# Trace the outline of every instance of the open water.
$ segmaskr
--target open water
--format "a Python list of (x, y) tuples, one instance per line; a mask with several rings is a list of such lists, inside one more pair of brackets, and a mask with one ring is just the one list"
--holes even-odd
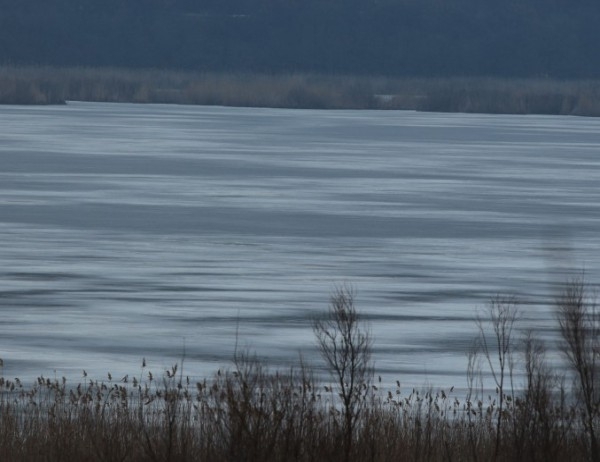
[(139, 373), (144, 356), (155, 374), (185, 357), (184, 373), (199, 379), (228, 364), (235, 347), (252, 350), (275, 366), (290, 365), (301, 352), (308, 361), (319, 365), (311, 330), (311, 319), (326, 310), (331, 291), (343, 284), (354, 287), (357, 307), (367, 317), (373, 337), (375, 367), (386, 383), (464, 387), (467, 350), (477, 332), (473, 319), (496, 294), (514, 294), (521, 302), (520, 330), (534, 327), (553, 349), (556, 345), (552, 301), (562, 281), (583, 271), (590, 285), (600, 282), (600, 119), (545, 116), (472, 115), (383, 111), (331, 111), (82, 103), (52, 107), (0, 106), (0, 352), (5, 377), (66, 376), (72, 381), (80, 380), (84, 369), (94, 378)]

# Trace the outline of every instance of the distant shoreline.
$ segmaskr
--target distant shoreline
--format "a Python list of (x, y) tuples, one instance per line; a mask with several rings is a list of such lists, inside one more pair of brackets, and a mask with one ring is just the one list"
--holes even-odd
[(431, 78), (400, 78), (305, 74), (206, 73), (147, 69), (29, 67), (0, 66), (0, 104), (35, 105), (64, 104), (69, 101), (147, 103), (282, 108), (407, 110), (468, 113), (570, 115), (600, 117), (600, 80), (556, 80), (544, 78), (512, 79), (477, 77)]

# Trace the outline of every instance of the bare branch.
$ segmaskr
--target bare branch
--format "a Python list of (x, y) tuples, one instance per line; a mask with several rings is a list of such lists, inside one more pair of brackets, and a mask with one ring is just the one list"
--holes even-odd
[(354, 293), (350, 287), (340, 287), (335, 290), (331, 297), (327, 314), (324, 318), (315, 320), (313, 324), (313, 329), (321, 355), (325, 361), (333, 378), (337, 385), (343, 408), (344, 424), (345, 452), (346, 460), (350, 459), (352, 441), (355, 428), (362, 410), (366, 403), (365, 398), (370, 389), (369, 385), (373, 375), (373, 368), (371, 360), (372, 339), (370, 333), (361, 321), (354, 305)]

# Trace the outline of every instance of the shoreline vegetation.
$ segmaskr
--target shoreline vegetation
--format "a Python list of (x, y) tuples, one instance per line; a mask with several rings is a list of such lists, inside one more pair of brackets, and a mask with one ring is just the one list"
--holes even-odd
[(600, 117), (600, 80), (556, 80), (544, 78), (514, 79), (471, 77), (441, 78), (399, 78), (306, 74), (209, 73), (150, 69), (26, 67), (0, 66), (0, 104), (36, 105), (64, 104), (68, 101), (147, 103), (314, 109), (366, 109), (477, 113), (570, 115)]
[[(184, 359), (155, 377), (144, 362), (134, 375), (100, 381), (89, 378), (84, 370), (80, 384), (72, 385), (65, 379), (39, 377), (32, 387), (0, 376), (0, 459), (15, 461), (247, 461), (591, 461), (599, 461), (598, 431), (600, 420), (600, 321), (592, 292), (579, 278), (566, 284), (554, 307), (560, 341), (559, 346), (563, 362), (551, 361), (542, 341), (533, 333), (519, 330), (521, 308), (513, 298), (494, 298), (476, 318), (473, 346), (468, 355), (466, 396), (459, 396), (452, 388), (403, 391), (400, 380), (392, 390), (386, 390), (376, 374), (371, 356), (373, 343), (370, 328), (358, 313), (351, 288), (340, 287), (332, 294), (327, 312), (313, 322), (313, 331), (330, 383), (319, 381), (316, 370), (301, 359), (287, 370), (273, 370), (252, 355), (235, 351), (231, 368), (218, 370), (213, 377), (193, 384), (184, 370)], [(484, 376), (490, 380), (495, 393), (483, 387)]]

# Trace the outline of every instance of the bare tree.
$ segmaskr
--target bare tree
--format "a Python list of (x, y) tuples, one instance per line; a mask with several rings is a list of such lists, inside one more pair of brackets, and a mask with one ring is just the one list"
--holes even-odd
[(598, 368), (598, 361), (600, 353), (600, 322), (596, 305), (595, 298), (590, 296), (586, 289), (583, 277), (568, 282), (563, 292), (558, 298), (556, 303), (558, 323), (563, 341), (562, 350), (574, 373), (577, 386), (577, 394), (584, 408), (583, 417), (583, 424), (590, 440), (589, 448), (591, 460), (595, 462), (600, 461), (600, 450), (598, 446), (596, 425), (600, 416), (600, 372)]
[(515, 460), (552, 460), (564, 440), (566, 432), (570, 427), (570, 421), (566, 416), (566, 395), (564, 387), (564, 376), (554, 370), (552, 365), (547, 358), (547, 350), (543, 341), (536, 337), (532, 330), (527, 330), (524, 335), (522, 342), (522, 357), (526, 382), (523, 393), (513, 409), (514, 424), (513, 428)]
[(328, 312), (324, 318), (315, 320), (313, 324), (313, 329), (321, 355), (327, 364), (337, 386), (343, 409), (343, 424), (345, 460), (349, 460), (351, 455), (353, 437), (361, 412), (366, 405), (366, 399), (370, 389), (370, 384), (373, 374), (373, 368), (371, 359), (372, 341), (369, 330), (361, 320), (354, 306), (354, 294), (351, 288), (341, 287), (335, 290), (331, 297)]
[[(506, 298), (496, 297), (490, 301), (488, 308), (488, 318), (486, 322), (478, 315), (476, 321), (480, 335), (480, 349), (489, 366), (491, 374), (496, 386), (498, 398), (498, 406), (496, 414), (496, 432), (494, 458), (495, 461), (499, 454), (502, 431), (502, 421), (507, 393), (507, 380), (510, 380), (511, 390), (511, 399), (514, 399), (513, 375), (514, 363), (514, 347), (513, 332), (519, 312), (516, 301), (512, 298)], [(491, 326), (492, 334), (487, 333), (486, 325)]]

